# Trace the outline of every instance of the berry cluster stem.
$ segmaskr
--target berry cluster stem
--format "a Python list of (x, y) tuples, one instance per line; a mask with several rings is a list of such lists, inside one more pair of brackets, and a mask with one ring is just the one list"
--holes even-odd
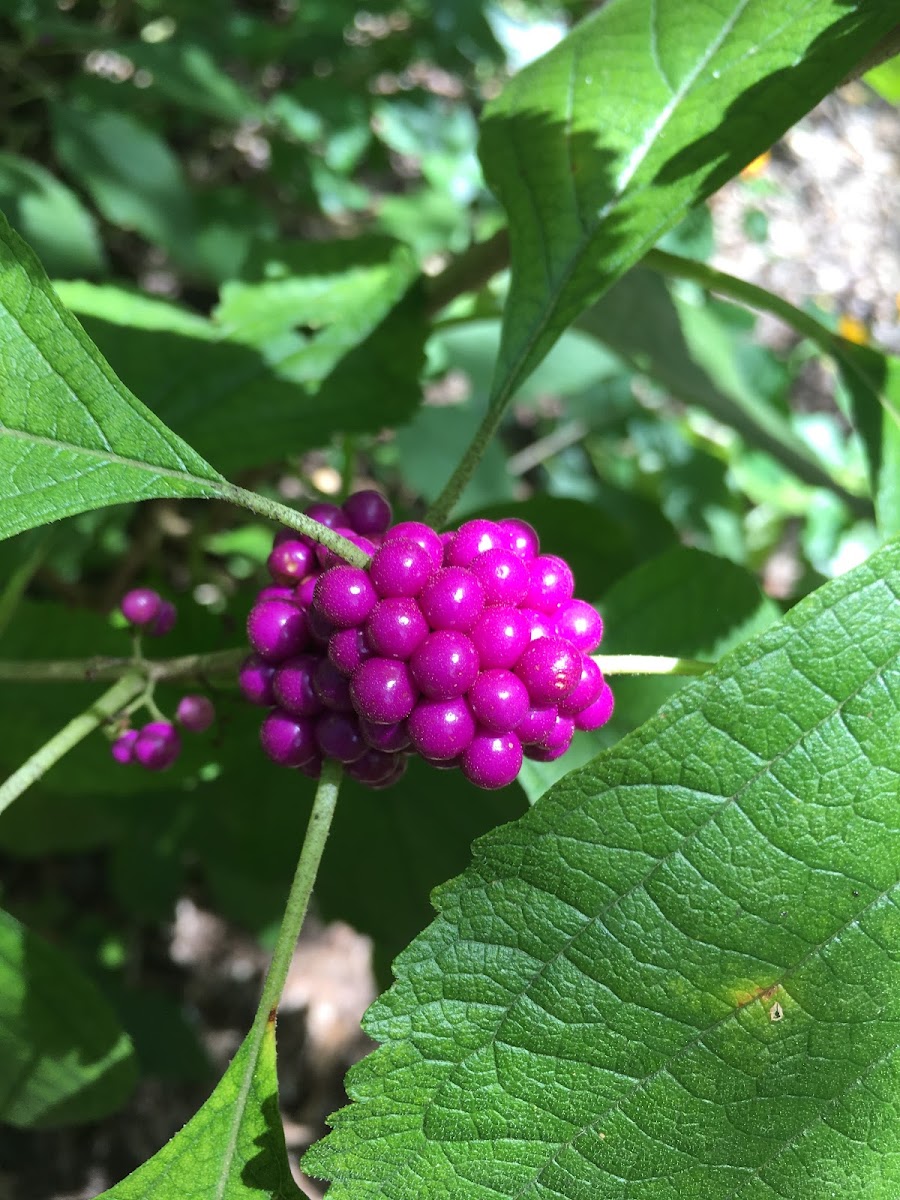
[(221, 498), (306, 535), (316, 542), (323, 545), (350, 564), (365, 568), (369, 562), (369, 556), (350, 541), (323, 524), (292, 508), (227, 482), (218, 488)]
[(0, 660), (0, 682), (102, 682), (119, 679), (133, 671), (140, 670), (149, 682), (176, 681), (195, 681), (203, 683), (216, 676), (233, 677), (248, 652), (245, 647), (202, 654), (187, 655), (161, 660), (146, 660), (138, 666), (133, 658), (117, 657), (95, 657), (82, 659), (46, 660)]
[(146, 678), (132, 670), (121, 678), (91, 705), (72, 720), (28, 758), (0, 787), (0, 813), (89, 734), (117, 714), (146, 689)]
[(594, 660), (600, 668), (604, 676), (625, 675), (645, 675), (694, 676), (701, 675), (712, 669), (715, 663), (676, 657), (649, 655), (593, 655)]

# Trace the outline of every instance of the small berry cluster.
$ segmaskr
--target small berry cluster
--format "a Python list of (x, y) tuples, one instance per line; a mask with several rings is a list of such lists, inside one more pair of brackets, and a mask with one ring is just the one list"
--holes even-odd
[[(180, 735), (174, 724), (164, 720), (152, 720), (139, 729), (128, 728), (118, 734), (111, 746), (111, 754), (115, 761), (124, 765), (135, 763), (150, 771), (163, 771), (175, 762), (181, 751)], [(175, 606), (151, 589), (142, 588), (130, 590), (122, 599), (119, 609), (133, 627), (154, 636), (163, 636), (173, 628), (177, 615)], [(182, 697), (177, 707), (175, 719), (184, 730), (194, 733), (201, 733), (208, 729), (215, 719), (215, 710), (211, 701), (204, 695), (190, 694)]]
[(500, 788), (516, 778), (524, 757), (548, 762), (566, 753), (576, 729), (595, 730), (612, 714), (613, 696), (591, 654), (602, 639), (602, 619), (592, 606), (575, 597), (572, 571), (560, 557), (541, 554), (536, 531), (518, 519), (467, 521), (455, 532), (440, 534), (418, 521), (390, 525), (391, 509), (380, 494), (368, 490), (351, 495), (342, 507), (314, 503), (306, 514), (337, 531), (372, 557), (368, 570), (345, 564), (335, 554), (292, 531), (278, 533), (268, 564), (273, 583), (260, 591), (247, 623), (253, 653), (242, 666), (239, 685), (248, 701), (271, 708), (260, 729), (263, 748), (272, 761), (317, 777), (325, 757), (340, 760), (350, 776), (377, 788), (399, 780), (411, 752), (440, 768), (460, 767), (466, 778), (481, 788)]

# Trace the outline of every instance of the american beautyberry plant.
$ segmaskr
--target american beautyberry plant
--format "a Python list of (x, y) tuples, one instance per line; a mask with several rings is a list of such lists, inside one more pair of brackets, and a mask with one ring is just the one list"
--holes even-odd
[[(581, 1200), (899, 1195), (897, 889), (900, 878), (900, 369), (897, 358), (832, 331), (833, 320), (712, 267), (709, 198), (833, 89), (893, 52), (897, 11), (875, 0), (609, 0), (597, 6), (400, 5), (352, 14), (338, 6), (121, 6), (15, 4), (3, 42), (8, 147), (0, 162), (0, 392), (1, 715), (0, 861), (11, 868), (0, 914), (0, 1120), (39, 1147), (55, 1127), (109, 1119), (160, 1063), (159, 1043), (138, 1020), (140, 929), (163, 930), (187, 887), (255, 934), (279, 928), (255, 1018), (205, 1103), (175, 1136), (119, 1182), (100, 1173), (109, 1200), (300, 1196), (278, 1111), (275, 1018), (308, 904), (369, 934), (383, 993), (363, 1020), (377, 1047), (346, 1076), (347, 1103), (302, 1161), (336, 1200)], [(98, 879), (84, 915), (41, 891), (33, 862), (68, 863), (88, 851)], [(810, 352), (832, 365), (816, 436), (788, 404), (791, 381)], [(803, 346), (792, 359), (755, 342), (748, 310), (777, 316)], [(779, 555), (793, 566), (786, 585), (767, 570)], [(544, 51), (523, 65), (523, 31)], [(169, 1028), (190, 1034), (180, 1006)]]

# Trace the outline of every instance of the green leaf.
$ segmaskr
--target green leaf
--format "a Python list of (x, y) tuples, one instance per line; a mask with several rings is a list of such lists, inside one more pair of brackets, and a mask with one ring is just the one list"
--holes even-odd
[(94, 219), (74, 193), (41, 166), (13, 154), (0, 154), (0, 207), (14, 228), (33, 245), (47, 270), (57, 276), (100, 274), (105, 268), (104, 256)]
[(881, 353), (872, 347), (860, 346), (833, 336), (834, 351), (842, 381), (849, 395), (853, 421), (861, 436), (865, 450), (867, 465), (879, 528), (885, 537), (900, 533), (900, 357)]
[(889, 6), (829, 0), (785, 0), (775, 13), (769, 0), (737, 0), (685, 6), (684, 0), (612, 0), (583, 21), (558, 46), (517, 75), (485, 112), (480, 151), (486, 179), (509, 213), (512, 277), (494, 389), (495, 402), (502, 405), (570, 322), (687, 212), (778, 138), (846, 73), (897, 20)]
[(0, 217), (0, 538), (78, 512), (106, 505), (156, 497), (213, 496), (222, 477), (128, 392), (54, 292), (34, 255)]
[(134, 1086), (136, 1072), (131, 1044), (116, 1020), (112, 1009), (94, 984), (61, 952), (22, 926), (14, 917), (0, 909), (0, 1120), (21, 1127), (46, 1127), (98, 1119), (120, 1107)]
[(250, 1200), (262, 1193), (270, 1200), (302, 1200), (303, 1194), (292, 1180), (286, 1152), (277, 1095), (274, 1019), (269, 1021), (258, 1038), (254, 1027), (241, 1046), (212, 1095), (186, 1126), (161, 1150), (118, 1185), (103, 1193), (97, 1200), (181, 1200), (188, 1194), (227, 1200)]
[(898, 781), (900, 733), (900, 544), (894, 542), (864, 565), (803, 600), (780, 624), (732, 652), (712, 674), (686, 687), (659, 716), (554, 788), (522, 819), (480, 839), (471, 869), (434, 895), (441, 916), (397, 961), (397, 984), (370, 1010), (365, 1027), (383, 1046), (350, 1073), (347, 1085), (356, 1103), (334, 1118), (335, 1131), (306, 1156), (306, 1170), (336, 1179), (331, 1199), (419, 1200), (423, 1187), (447, 1200), (538, 1199), (801, 1197), (865, 1196), (888, 1200), (899, 1192), (900, 964)]

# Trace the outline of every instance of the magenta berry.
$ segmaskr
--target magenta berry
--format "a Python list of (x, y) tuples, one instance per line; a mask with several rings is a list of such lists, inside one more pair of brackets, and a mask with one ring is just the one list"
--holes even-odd
[(113, 742), (110, 748), (111, 754), (115, 761), (123, 765), (128, 765), (134, 761), (134, 746), (138, 736), (138, 730), (130, 729), (120, 734)]
[(451, 760), (461, 754), (471, 742), (476, 732), (476, 723), (468, 703), (461, 696), (455, 699), (422, 701), (418, 704), (406, 722), (412, 744), (422, 756), (435, 760)]
[(364, 739), (370, 747), (387, 753), (403, 751), (407, 749), (411, 744), (407, 723), (403, 721), (392, 724), (376, 724), (360, 718), (360, 730)]
[(531, 707), (514, 731), (525, 747), (540, 744), (549, 735), (557, 720), (558, 712), (555, 707)]
[(514, 734), (477, 733), (461, 756), (461, 768), (466, 778), (478, 787), (493, 790), (507, 785), (515, 779), (521, 767), (523, 758), (522, 744)]
[(410, 667), (413, 679), (421, 692), (430, 699), (448, 700), (464, 694), (477, 679), (479, 668), (479, 659), (474, 644), (468, 636), (456, 630), (445, 629), (429, 634), (410, 659)]
[(576, 598), (567, 601), (560, 605), (553, 615), (559, 635), (567, 639), (578, 649), (584, 653), (589, 653), (596, 649), (602, 640), (603, 624), (601, 616), (593, 606), (582, 600)]
[(137, 588), (129, 591), (123, 596), (120, 605), (121, 612), (132, 625), (142, 627), (153, 623), (159, 615), (164, 602), (157, 592), (148, 588)]
[(194, 694), (189, 694), (181, 698), (176, 710), (176, 719), (181, 726), (189, 732), (202, 733), (211, 726), (215, 718), (215, 709), (211, 700), (206, 696)]
[(296, 584), (308, 574), (314, 562), (314, 554), (310, 546), (297, 539), (288, 539), (273, 547), (267, 561), (268, 568), (274, 582), (279, 585)]
[(139, 731), (133, 745), (133, 759), (147, 770), (160, 771), (167, 769), (174, 763), (180, 751), (180, 738), (174, 726), (168, 722), (153, 721), (147, 724)]
[(323, 705), (313, 685), (313, 677), (321, 659), (311, 653), (294, 656), (280, 664), (275, 671), (271, 689), (272, 697), (270, 703), (278, 705), (292, 716), (305, 717), (315, 716), (322, 711)]
[(523, 608), (519, 610), (527, 622), (528, 626), (529, 641), (558, 636), (555, 622), (551, 616), (533, 609)]
[[(376, 548), (374, 543), (366, 537), (345, 526), (339, 526), (334, 529), (335, 533), (341, 536), (364, 552), (367, 556), (371, 556)], [(323, 570), (335, 566), (344, 564), (346, 560), (338, 553), (319, 543), (315, 550), (315, 558)]]
[(464, 523), (445, 549), (444, 558), (448, 566), (468, 567), (479, 554), (492, 549), (508, 549), (508, 538), (497, 523), (482, 519), (474, 519)]
[(292, 602), (283, 599), (271, 598), (256, 604), (250, 611), (247, 627), (249, 641), (254, 650), (263, 658), (272, 662), (278, 662), (303, 650), (308, 643), (309, 633), (306, 615)]
[(283, 599), (292, 602), (296, 604), (295, 589), (289, 586), (283, 585), (271, 585), (261, 588), (256, 597), (256, 603), (268, 599)]
[(510, 606), (498, 606), (485, 609), (469, 635), (477, 651), (482, 669), (513, 667), (529, 643), (531, 626), (522, 611)]
[(535, 746), (529, 746), (525, 752), (527, 757), (535, 761), (547, 762), (554, 761), (562, 756), (570, 747), (575, 728), (574, 721), (570, 718), (558, 716), (553, 726), (545, 737)]
[(516, 665), (515, 671), (526, 687), (534, 705), (543, 706), (558, 703), (571, 693), (580, 680), (582, 669), (582, 656), (570, 643), (559, 637), (549, 637), (536, 640), (531, 642)]
[(276, 764), (288, 767), (298, 767), (307, 762), (317, 754), (318, 747), (315, 737), (315, 724), (310, 718), (292, 715), (280, 709), (274, 709), (263, 721), (260, 732), (260, 739), (264, 752)]
[(524, 599), (530, 585), (530, 577), (528, 569), (522, 561), (509, 549), (493, 548), (476, 555), (469, 564), (469, 568), (482, 584), (485, 605), (518, 606)]
[(366, 642), (363, 628), (356, 627), (337, 631), (330, 636), (328, 643), (328, 658), (341, 673), (349, 677), (364, 660), (373, 655)]
[(599, 697), (605, 685), (602, 673), (593, 659), (586, 655), (582, 655), (582, 662), (580, 678), (574, 689), (565, 698), (559, 702), (559, 711), (562, 716), (574, 717), (585, 709), (592, 705)]
[(313, 673), (312, 682), (315, 693), (325, 708), (339, 712), (350, 712), (353, 708), (350, 693), (349, 679), (339, 671), (328, 658), (320, 658)]
[(529, 709), (530, 701), (528, 690), (520, 679), (510, 671), (501, 668), (481, 672), (469, 691), (467, 697), (473, 713), (478, 723), (484, 730), (494, 733), (506, 733), (514, 730), (523, 720)]
[(328, 502), (315, 502), (306, 508), (305, 515), (318, 523), (333, 529), (340, 525), (347, 525), (346, 516), (341, 508)]
[(327, 570), (319, 578), (315, 587), (312, 610), (336, 628), (349, 628), (362, 623), (377, 603), (378, 597), (366, 570), (350, 565), (340, 565)]
[(417, 596), (433, 574), (434, 566), (430, 553), (417, 542), (407, 538), (399, 538), (385, 541), (372, 558), (370, 569), (372, 583), (380, 598)]
[(539, 553), (540, 548), (538, 535), (534, 528), (526, 521), (516, 518), (503, 518), (498, 523), (506, 536), (508, 548), (526, 563), (530, 563)]
[(409, 597), (388, 597), (377, 604), (365, 624), (364, 633), (366, 644), (371, 651), (378, 656), (407, 660), (428, 635), (429, 627), (416, 601)]
[(361, 717), (376, 724), (394, 724), (407, 718), (412, 711), (418, 696), (408, 665), (400, 660), (374, 657), (364, 661), (351, 677), (350, 692), (354, 708)]
[(599, 728), (609, 720), (614, 710), (614, 700), (613, 693), (605, 682), (603, 688), (597, 700), (591, 705), (576, 715), (574, 719), (575, 727), (580, 730), (589, 731)]
[(169, 633), (176, 623), (177, 613), (175, 606), (171, 602), (163, 600), (159, 612), (153, 621), (146, 626), (147, 633), (155, 637), (161, 637)]
[(310, 574), (297, 585), (293, 593), (293, 599), (296, 604), (302, 608), (307, 609), (311, 606), (314, 594), (314, 591), (318, 576), (318, 572)]
[(374, 749), (370, 749), (354, 762), (347, 766), (346, 774), (351, 778), (363, 783), (376, 787), (399, 778), (398, 769), (402, 761), (402, 756), (383, 752)]
[(390, 524), (392, 514), (390, 505), (380, 493), (368, 489), (352, 493), (342, 504), (343, 511), (350, 526), (358, 533), (368, 537), (383, 534)]
[(240, 669), (238, 680), (240, 689), (244, 697), (252, 704), (264, 706), (274, 705), (276, 701), (273, 690), (273, 681), (276, 669), (275, 665), (263, 659), (257, 654), (251, 654), (243, 663)]
[(397, 540), (410, 540), (416, 543), (429, 554), (434, 570), (438, 568), (444, 563), (444, 545), (441, 536), (424, 523), (413, 521), (399, 522), (387, 530), (384, 536), (384, 544)]
[(358, 718), (353, 714), (345, 712), (329, 712), (321, 716), (316, 723), (315, 735), (319, 748), (323, 756), (347, 764), (356, 761), (370, 748), (363, 739), (360, 731)]
[(530, 583), (525, 600), (525, 605), (541, 612), (553, 613), (557, 606), (571, 599), (574, 591), (574, 576), (564, 560), (554, 555), (540, 555), (529, 563)]
[(419, 601), (422, 612), (432, 629), (452, 629), (465, 632), (473, 628), (481, 614), (484, 606), (483, 588), (477, 578), (468, 569), (451, 565), (436, 572), (421, 593)]

